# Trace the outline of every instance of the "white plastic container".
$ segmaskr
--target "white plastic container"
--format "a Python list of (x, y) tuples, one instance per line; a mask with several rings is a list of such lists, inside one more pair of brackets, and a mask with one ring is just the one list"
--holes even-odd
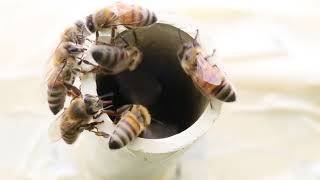
[[(77, 167), (81, 173), (85, 174), (86, 179), (92, 179), (143, 180), (153, 180), (168, 179), (174, 177), (175, 170), (177, 162), (183, 153), (196, 141), (209, 130), (220, 111), (221, 103), (215, 100), (213, 110), (209, 106), (194, 123), (183, 131), (179, 133), (169, 137), (157, 139), (152, 139), (138, 138), (132, 143), (120, 150), (110, 150), (108, 146), (108, 140), (101, 137), (97, 137), (92, 134), (88, 133), (80, 138), (73, 149), (73, 158)], [(82, 90), (83, 94), (89, 93), (93, 93), (97, 90), (95, 75), (89, 74), (82, 78)], [(161, 32), (164, 32), (164, 37), (168, 34), (176, 34), (178, 38), (178, 32), (173, 32), (176, 30), (170, 25), (162, 24), (158, 24), (151, 29), (155, 29), (155, 39), (162, 37)], [(113, 131), (114, 126), (110, 119), (105, 115), (98, 119), (103, 120), (107, 123), (99, 127), (103, 131), (110, 133)], [(145, 42), (144, 36), (148, 37), (149, 27), (136, 33), (141, 44)], [(163, 43), (169, 43), (172, 39), (162, 38)], [(152, 46), (150, 42), (146, 42), (147, 46)], [(180, 46), (180, 39), (176, 45)], [(159, 53), (167, 53), (167, 50), (164, 51)], [(154, 46), (162, 46), (156, 43)], [(164, 68), (163, 73), (167, 73)], [(150, 57), (147, 53), (146, 58)], [(124, 35), (125, 39), (128, 37)]]
[[(157, 97), (155, 99), (166, 99), (162, 113), (168, 111), (175, 112), (175, 118), (170, 120), (183, 125), (183, 132), (181, 129), (176, 133), (170, 135), (169, 137), (154, 139), (137, 138), (134, 142), (119, 150), (110, 150), (108, 146), (108, 139), (98, 137), (91, 133), (87, 132), (83, 132), (76, 142), (76, 143), (70, 146), (61, 141), (54, 144), (50, 144), (47, 139), (47, 131), (45, 130), (42, 136), (35, 144), (30, 156), (22, 166), (22, 172), (25, 176), (33, 180), (47, 179), (54, 180), (60, 179), (81, 180), (103, 180), (107, 179), (114, 180), (167, 180), (175, 177), (176, 165), (183, 153), (208, 131), (219, 114), (221, 106), (221, 102), (213, 101), (213, 109), (207, 106), (208, 102), (193, 85), (190, 78), (185, 75), (176, 59), (176, 51), (180, 46), (183, 41), (191, 41), (196, 29), (183, 28), (181, 34), (183, 39), (180, 39), (176, 27), (166, 24), (156, 24), (153, 28), (154, 32), (147, 28), (143, 28), (137, 32), (139, 43), (146, 43), (138, 48), (146, 49), (144, 62), (148, 62), (152, 72), (159, 71), (162, 80), (171, 80), (171, 84), (165, 84), (166, 86), (161, 89), (162, 93), (171, 88), (165, 87), (168, 86), (173, 86), (169, 92), (177, 91), (167, 98)], [(96, 74), (86, 74), (81, 79), (81, 90), (83, 94), (97, 94)], [(98, 128), (108, 133), (112, 132), (115, 126), (106, 114), (98, 118), (106, 122)], [(161, 64), (153, 65), (148, 53), (151, 53), (151, 58), (159, 55), (166, 54), (168, 59), (161, 60), (161, 58), (154, 61)], [(130, 37), (124, 34), (124, 37), (131, 42)], [(159, 48), (160, 45), (162, 50), (156, 51), (152, 48)], [(183, 32), (192, 33), (191, 37)], [(184, 116), (189, 113), (192, 117)], [(156, 41), (152, 42), (154, 37)], [(142, 63), (141, 68), (145, 66)], [(178, 81), (174, 81), (177, 77)]]

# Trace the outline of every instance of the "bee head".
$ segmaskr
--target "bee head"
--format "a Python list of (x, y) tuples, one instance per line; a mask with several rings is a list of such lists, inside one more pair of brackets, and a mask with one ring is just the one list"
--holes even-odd
[(91, 94), (86, 94), (84, 98), (84, 102), (86, 106), (87, 112), (90, 115), (92, 115), (96, 113), (101, 109), (103, 108), (103, 103), (101, 102), (100, 101), (98, 97), (97, 96), (89, 95)]
[(88, 115), (86, 111), (85, 104), (83, 102), (82, 98), (80, 97), (77, 98), (71, 101), (71, 103), (69, 107), (68, 106), (68, 111), (69, 111), (71, 115), (69, 115), (73, 117), (71, 118), (78, 119), (82, 119), (83, 117), (87, 117)]
[(77, 54), (81, 53), (85, 51), (85, 48), (80, 47), (72, 43), (66, 43), (64, 46), (64, 47), (69, 54), (72, 55), (79, 55)]

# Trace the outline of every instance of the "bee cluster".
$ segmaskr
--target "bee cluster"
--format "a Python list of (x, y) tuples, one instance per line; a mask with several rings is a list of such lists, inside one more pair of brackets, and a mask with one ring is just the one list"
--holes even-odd
[[(140, 103), (126, 104), (115, 108), (111, 93), (100, 96), (95, 96), (88, 94), (83, 95), (78, 87), (74, 86), (74, 82), (81, 74), (92, 73), (101, 74), (104, 76), (112, 76), (124, 72), (134, 72), (141, 63), (143, 59), (142, 52), (139, 47), (131, 45), (119, 34), (116, 39), (121, 39), (122, 43), (115, 43), (119, 25), (131, 30), (136, 40), (137, 38), (135, 31), (142, 27), (150, 26), (154, 26), (157, 21), (157, 16), (151, 10), (135, 5), (131, 5), (119, 2), (112, 5), (101, 9), (87, 16), (84, 21), (77, 21), (71, 26), (66, 28), (61, 37), (61, 41), (55, 51), (51, 59), (51, 67), (50, 71), (47, 75), (47, 92), (49, 108), (54, 115), (60, 112), (64, 107), (66, 96), (73, 97), (68, 107), (64, 109), (62, 113), (50, 126), (49, 133), (50, 139), (55, 140), (63, 139), (68, 144), (73, 144), (81, 133), (85, 130), (93, 133), (98, 136), (104, 137), (109, 139), (109, 149), (119, 149), (131, 142), (149, 127), (151, 123), (156, 120), (150, 115), (149, 109)], [(207, 60), (210, 56), (205, 56), (203, 51), (196, 40), (197, 35), (192, 42), (181, 43), (181, 47), (175, 53), (183, 72), (191, 78), (194, 86), (203, 96), (210, 101), (214, 98), (226, 102), (232, 102), (236, 100), (236, 95), (233, 87), (223, 71), (216, 65), (211, 65)], [(110, 134), (100, 131), (96, 126), (101, 123), (96, 119), (103, 114), (107, 114), (113, 121), (116, 124), (114, 132)], [(107, 30), (111, 29), (111, 38), (109, 43), (99, 41), (99, 32)], [(95, 62), (93, 63), (85, 59), (87, 51), (85, 44), (87, 42), (96, 44), (91, 52), (92, 58)], [(90, 71), (81, 68), (83, 63), (91, 67)], [(95, 34), (95, 41), (91, 41), (88, 37)], [(176, 31), (179, 35), (181, 40), (180, 31)]]

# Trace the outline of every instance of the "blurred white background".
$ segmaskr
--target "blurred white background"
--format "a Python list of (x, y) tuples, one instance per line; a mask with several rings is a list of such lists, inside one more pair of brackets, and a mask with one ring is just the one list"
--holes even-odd
[[(320, 179), (320, 98), (319, 94), (320, 90), (320, 0), (273, 0), (265, 1), (247, 0), (193, 1), (187, 2), (167, 0), (147, 1), (131, 1), (158, 11), (175, 14), (191, 19), (199, 25), (201, 31), (208, 33), (216, 45), (218, 53), (230, 78), (234, 83), (238, 91), (238, 102), (224, 105), (221, 116), (208, 134), (183, 157), (182, 180), (206, 179), (229, 180), (281, 180), (313, 180)], [(33, 145), (41, 134), (46, 131), (49, 123), (54, 119), (47, 107), (41, 86), (44, 65), (58, 42), (59, 35), (67, 25), (101, 7), (107, 5), (113, 1), (58, 0), (54, 1), (34, 0), (1, 0), (0, 5), (0, 45), (1, 51), (0, 58), (2, 70), (0, 72), (1, 89), (0, 98), (2, 102), (0, 113), (0, 137), (1, 147), (0, 179), (34, 179), (31, 172), (17, 171), (23, 164), (26, 159), (32, 159)], [(49, 174), (41, 179), (51, 179)], [(199, 150), (205, 146), (205, 152)]]

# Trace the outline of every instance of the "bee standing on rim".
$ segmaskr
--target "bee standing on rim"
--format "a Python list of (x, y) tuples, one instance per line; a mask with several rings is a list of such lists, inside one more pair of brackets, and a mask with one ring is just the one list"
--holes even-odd
[(50, 125), (49, 130), (49, 137), (51, 141), (56, 141), (62, 138), (67, 144), (73, 144), (77, 139), (81, 132), (87, 130), (94, 133), (98, 136), (102, 136), (106, 138), (110, 135), (100, 131), (95, 126), (99, 124), (104, 122), (91, 122), (90, 124), (91, 119), (103, 112), (103, 103), (110, 103), (101, 100), (97, 97), (89, 95), (86, 95), (83, 100), (82, 96), (75, 97), (71, 102), (68, 108), (65, 109), (61, 116)]
[(119, 20), (120, 24), (123, 24), (126, 28), (130, 29), (138, 27), (147, 26), (153, 24), (157, 22), (157, 17), (155, 13), (148, 9), (137, 5), (130, 5), (123, 3), (119, 2), (115, 4), (115, 5), (118, 11)]
[(119, 2), (111, 6), (105, 7), (86, 17), (85, 24), (88, 30), (92, 33), (96, 33), (96, 40), (98, 40), (99, 35), (99, 31), (106, 29), (111, 28), (112, 31), (111, 38), (112, 43), (115, 36), (117, 25), (122, 25), (129, 29), (150, 25), (156, 22), (157, 18), (154, 12), (150, 11), (149, 9), (143, 8), (139, 6), (134, 5), (130, 5), (123, 3)]
[(121, 108), (123, 112), (118, 123), (117, 124), (115, 129), (113, 133), (110, 135), (109, 146), (110, 149), (119, 149), (125, 146), (130, 142), (131, 142), (138, 136), (150, 125), (151, 121), (151, 116), (147, 108), (141, 105), (125, 105), (125, 106)]
[[(179, 49), (177, 54), (180, 61), (182, 67), (186, 74), (188, 74), (192, 79), (195, 85), (200, 91), (203, 95), (209, 98), (215, 98), (221, 101), (228, 102), (232, 102), (236, 101), (236, 94), (233, 86), (227, 78), (225, 73), (216, 65), (211, 65), (207, 60), (208, 57), (205, 57), (202, 49), (196, 41), (198, 34), (198, 30), (193, 42), (184, 43), (180, 49)], [(179, 30), (179, 35), (181, 40), (181, 35)]]
[(65, 100), (65, 96), (67, 95), (68, 87), (72, 87), (73, 84), (80, 71), (80, 69), (76, 60), (77, 56), (85, 51), (85, 49), (71, 42), (62, 42), (56, 50), (51, 60), (51, 66), (52, 66), (50, 70), (47, 74), (47, 96), (49, 107), (53, 114), (56, 114), (63, 108)]
[(98, 45), (93, 49), (91, 53), (92, 57), (99, 65), (102, 69), (104, 73), (109, 74), (117, 74), (123, 71), (127, 70), (131, 71), (135, 70), (142, 60), (142, 53), (138, 48), (134, 46), (130, 46), (127, 41), (123, 39), (126, 44), (124, 47), (108, 45)]
[(91, 14), (86, 17), (85, 24), (90, 33), (96, 33), (96, 40), (98, 39), (99, 35), (99, 31), (103, 30), (104, 29), (110, 28), (116, 25), (117, 16), (113, 10), (114, 9), (110, 6), (101, 9), (92, 14)]

